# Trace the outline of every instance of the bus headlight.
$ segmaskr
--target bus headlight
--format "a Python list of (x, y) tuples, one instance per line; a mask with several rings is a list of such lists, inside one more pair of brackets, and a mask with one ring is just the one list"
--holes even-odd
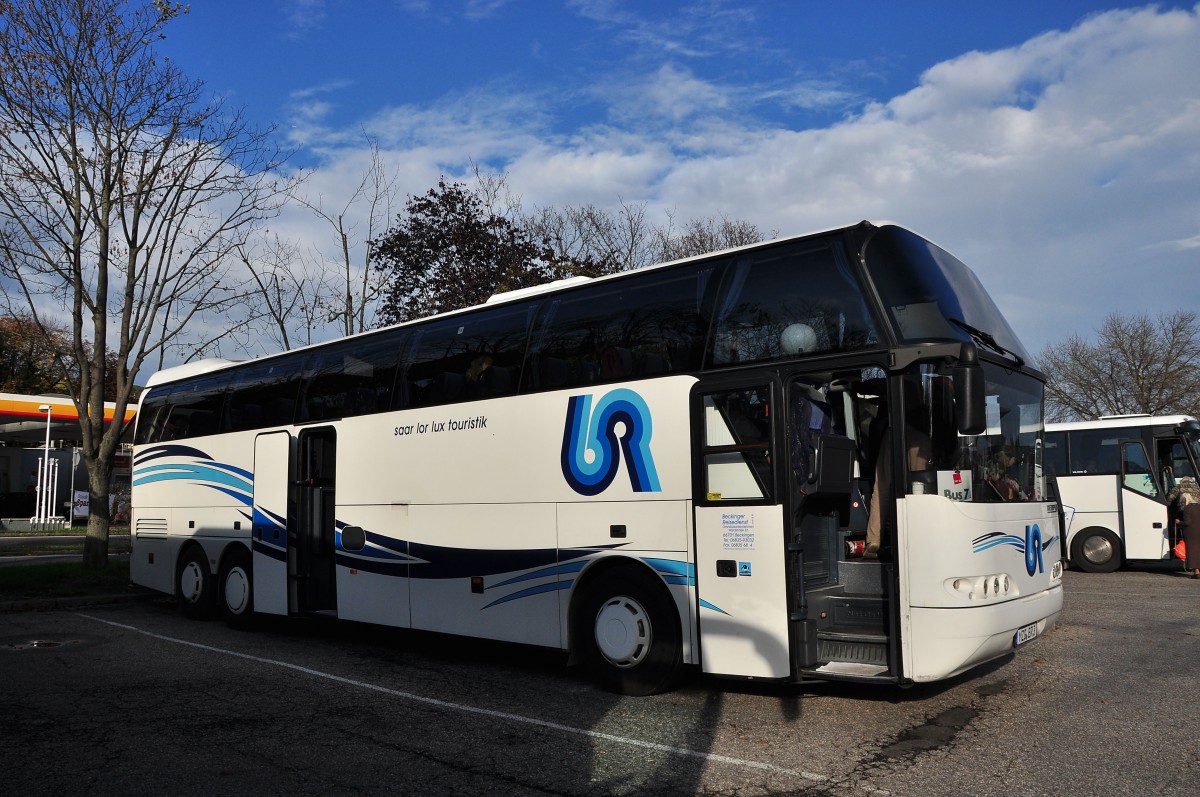
[(990, 574), (982, 576), (960, 577), (946, 580), (945, 584), (949, 591), (962, 598), (973, 601), (1001, 600), (1017, 596), (1011, 580), (1007, 574)]

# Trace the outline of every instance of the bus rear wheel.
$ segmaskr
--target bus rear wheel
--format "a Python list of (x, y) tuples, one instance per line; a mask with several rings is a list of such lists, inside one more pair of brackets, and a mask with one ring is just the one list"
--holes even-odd
[(604, 576), (587, 587), (583, 595), (576, 630), (584, 663), (592, 676), (603, 688), (620, 694), (642, 696), (664, 691), (672, 687), (681, 665), (681, 632), (676, 609), (665, 587), (646, 571), (623, 567)]
[(214, 600), (214, 578), (204, 551), (199, 545), (191, 544), (182, 555), (177, 568), (176, 583), (176, 596), (180, 612), (189, 619), (207, 619), (212, 615)]
[(252, 559), (249, 552), (240, 545), (227, 554), (222, 564), (220, 575), (220, 602), (222, 614), (227, 624), (236, 628), (244, 628), (250, 625), (254, 612), (253, 603)]
[(1098, 527), (1090, 527), (1079, 532), (1072, 543), (1071, 560), (1072, 564), (1085, 572), (1100, 573), (1112, 572), (1118, 569), (1122, 562), (1122, 551), (1120, 541), (1112, 531)]

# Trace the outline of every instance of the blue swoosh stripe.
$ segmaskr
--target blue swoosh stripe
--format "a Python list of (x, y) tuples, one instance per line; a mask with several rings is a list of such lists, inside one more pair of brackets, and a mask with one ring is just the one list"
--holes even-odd
[(545, 577), (567, 573), (578, 573), (584, 566), (585, 562), (570, 562), (546, 568), (544, 568), (524, 574), (516, 576), (488, 587), (488, 589), (497, 588), (524, 581)]
[(563, 590), (569, 588), (573, 584), (573, 580), (559, 582), (553, 582), (529, 588), (498, 599), (481, 608), (486, 609), (510, 601), (545, 593)]
[(237, 477), (224, 470), (206, 465), (165, 465), (150, 466), (139, 470), (133, 481), (134, 486), (166, 480), (194, 479), (201, 482), (211, 482), (241, 489), (248, 492), (252, 489), (252, 481)]

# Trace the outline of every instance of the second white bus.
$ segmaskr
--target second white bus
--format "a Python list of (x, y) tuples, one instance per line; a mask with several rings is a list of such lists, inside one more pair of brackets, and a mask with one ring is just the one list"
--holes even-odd
[(1090, 572), (1111, 572), (1129, 561), (1156, 561), (1170, 559), (1177, 538), (1174, 515), (1167, 496), (1181, 477), (1196, 478), (1200, 452), (1200, 423), (1191, 416), (1124, 415), (1103, 417), (1098, 420), (1047, 424), (1044, 463), (1064, 512), (1065, 551), (1073, 567)]

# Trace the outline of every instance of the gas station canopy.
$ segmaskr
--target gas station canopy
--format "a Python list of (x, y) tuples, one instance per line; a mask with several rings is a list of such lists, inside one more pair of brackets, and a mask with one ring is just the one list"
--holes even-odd
[[(45, 445), (49, 426), (49, 438), (52, 444), (63, 441), (78, 441), (80, 437), (79, 415), (71, 398), (63, 395), (25, 395), (0, 393), (0, 443), (11, 446), (34, 447)], [(115, 413), (115, 405), (109, 401), (105, 406), (105, 422), (111, 422)], [(125, 414), (126, 421), (133, 420), (137, 407), (130, 407)]]

